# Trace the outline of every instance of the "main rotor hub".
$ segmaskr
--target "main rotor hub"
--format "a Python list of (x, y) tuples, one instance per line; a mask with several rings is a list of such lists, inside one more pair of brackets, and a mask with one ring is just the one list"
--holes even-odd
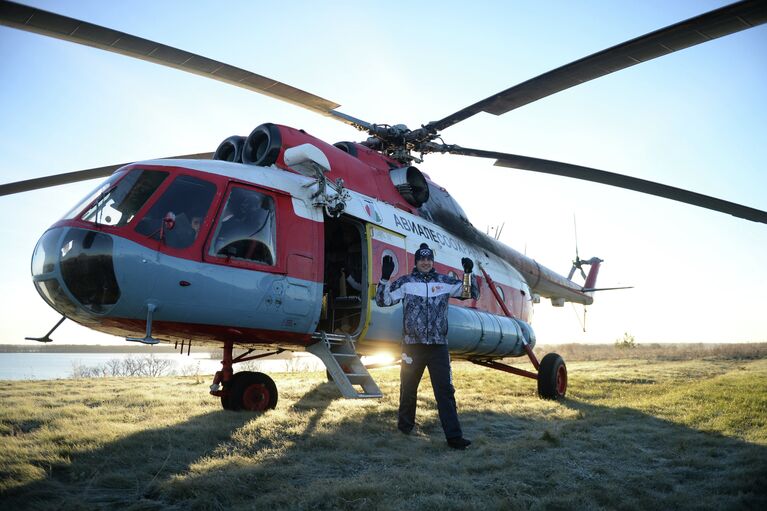
[(424, 126), (415, 130), (411, 130), (404, 124), (389, 125), (373, 124), (364, 128), (371, 136), (361, 144), (374, 150), (379, 151), (396, 160), (405, 164), (413, 162), (421, 163), (424, 159), (413, 155), (413, 152), (424, 154), (431, 152), (439, 151), (442, 146), (431, 142), (439, 136), (435, 129)]

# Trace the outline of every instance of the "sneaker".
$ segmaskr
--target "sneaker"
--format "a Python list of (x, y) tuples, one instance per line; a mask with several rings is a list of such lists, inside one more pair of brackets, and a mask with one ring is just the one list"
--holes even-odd
[(447, 439), (448, 446), (454, 449), (463, 450), (470, 445), (471, 445), (471, 441), (465, 438), (461, 437), (456, 437), (458, 438), (453, 438)]

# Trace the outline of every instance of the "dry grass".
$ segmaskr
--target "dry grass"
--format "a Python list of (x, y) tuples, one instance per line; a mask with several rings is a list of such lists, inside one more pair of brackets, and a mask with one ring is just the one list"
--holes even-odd
[(570, 384), (568, 399), (560, 403), (538, 400), (532, 381), (462, 363), (453, 364), (464, 432), (475, 442), (467, 452), (453, 452), (445, 446), (427, 378), (423, 381), (419, 403), (419, 426), (415, 435), (403, 436), (394, 429), (398, 384), (397, 369), (373, 371), (387, 397), (374, 401), (343, 401), (320, 373), (284, 374), (276, 378), (281, 396), (277, 409), (263, 415), (221, 411), (216, 400), (207, 395), (207, 384), (195, 384), (193, 378), (68, 380), (16, 383), (0, 389), (0, 509), (648, 509), (764, 509), (767, 504), (767, 359), (712, 357), (702, 360), (654, 361), (640, 358), (603, 361), (569, 362)]
[(637, 343), (635, 348), (618, 347), (614, 344), (586, 344), (572, 343), (571, 344), (545, 345), (536, 347), (536, 354), (541, 354), (553, 351), (559, 353), (567, 361), (609, 360), (628, 359), (666, 360), (670, 361), (681, 360), (716, 359), (741, 360), (753, 360), (767, 358), (767, 343)]

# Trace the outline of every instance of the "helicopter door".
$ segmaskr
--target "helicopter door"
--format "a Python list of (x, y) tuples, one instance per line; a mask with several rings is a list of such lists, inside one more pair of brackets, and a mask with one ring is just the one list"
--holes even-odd
[(369, 316), (367, 322), (368, 328), (362, 335), (375, 339), (400, 339), (402, 334), (402, 307), (392, 307), (380, 308), (374, 305), (374, 301), (376, 286), (381, 278), (381, 267), (384, 256), (391, 256), (394, 262), (394, 270), (391, 276), (392, 280), (408, 274), (411, 267), (408, 256), (405, 237), (397, 233), (370, 223), (367, 227), (367, 237), (369, 241), (369, 258), (368, 263), (370, 277), (369, 296), (372, 303), (368, 310), (376, 315), (374, 321), (370, 322)]
[(216, 266), (206, 268), (208, 273), (220, 279), (226, 292), (218, 297), (212, 307), (220, 308), (219, 318), (225, 317), (229, 325), (240, 325), (264, 330), (305, 334), (313, 332), (320, 312), (321, 290), (319, 260), (314, 256), (320, 249), (322, 223), (296, 215), (290, 195), (282, 191), (233, 182), (229, 186), (210, 229), (204, 252), (204, 261)]
[(368, 236), (371, 246), (370, 255), (371, 255), (369, 264), (372, 270), (372, 283), (378, 283), (381, 276), (381, 266), (384, 256), (391, 256), (394, 262), (394, 269), (391, 278), (393, 280), (409, 273), (410, 266), (407, 259), (407, 255), (405, 237), (397, 233), (381, 227), (372, 224), (368, 226)]
[(364, 228), (362, 224), (354, 220), (342, 217), (337, 219), (326, 217), (324, 223), (325, 233), (325, 266), (323, 298), (324, 308), (319, 328), (321, 331), (356, 336), (361, 332), (366, 317), (367, 305), (365, 290), (367, 286), (368, 274), (366, 260), (367, 247), (364, 241)]

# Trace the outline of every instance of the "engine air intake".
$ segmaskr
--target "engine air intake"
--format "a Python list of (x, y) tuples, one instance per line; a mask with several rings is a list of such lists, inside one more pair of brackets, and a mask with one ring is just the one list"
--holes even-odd
[(279, 128), (275, 125), (271, 123), (265, 123), (255, 128), (247, 138), (244, 143), (242, 155), (242, 162), (246, 164), (250, 164), (262, 166), (270, 166), (276, 162), (280, 154), (282, 143), (282, 139)]
[(419, 169), (413, 166), (409, 166), (401, 168), (390, 170), (390, 177), (394, 185), (405, 200), (411, 205), (415, 207), (419, 207), (429, 200), (429, 189), (426, 179)]
[(216, 150), (213, 157), (214, 160), (220, 160), (239, 163), (242, 162), (242, 155), (246, 137), (242, 136), (231, 136), (221, 142), (221, 143)]
[(341, 141), (334, 144), (334, 148), (335, 147), (350, 155), (350, 156), (357, 157), (358, 155), (358, 150), (356, 144), (352, 142), (345, 141)]

